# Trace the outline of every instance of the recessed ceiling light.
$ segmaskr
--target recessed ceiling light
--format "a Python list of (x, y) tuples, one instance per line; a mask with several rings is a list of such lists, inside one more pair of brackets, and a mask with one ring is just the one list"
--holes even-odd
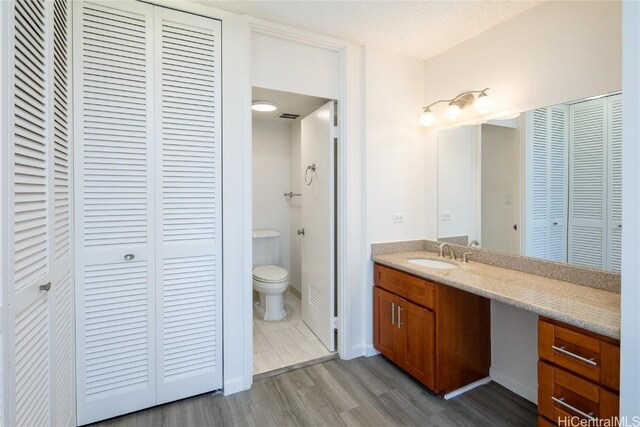
[(273, 103), (273, 102), (261, 100), (257, 100), (252, 102), (252, 110), (262, 112), (269, 112), (277, 110), (277, 104)]

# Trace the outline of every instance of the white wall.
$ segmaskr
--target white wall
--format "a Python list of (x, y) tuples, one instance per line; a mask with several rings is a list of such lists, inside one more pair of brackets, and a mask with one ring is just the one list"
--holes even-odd
[[(371, 47), (365, 47), (366, 144), (367, 158), (366, 170), (367, 182), (366, 219), (368, 245), (365, 292), (365, 326), (368, 349), (371, 353), (372, 333), (372, 306), (373, 266), (369, 259), (370, 243), (375, 242), (422, 238), (429, 234), (435, 237), (435, 230), (427, 231), (425, 217), (425, 188), (426, 184), (425, 161), (427, 154), (423, 132), (418, 123), (419, 112), (423, 104), (424, 62)], [(392, 224), (392, 215), (398, 213), (404, 214), (404, 223)]]
[(338, 99), (340, 94), (340, 55), (336, 51), (289, 41), (263, 34), (256, 33), (252, 35), (251, 62), (251, 78), (254, 86), (320, 97), (330, 99)]
[(252, 120), (253, 189), (252, 187), (253, 200), (252, 215), (254, 229), (273, 229), (281, 233), (280, 244), (280, 266), (291, 272), (290, 259), (290, 236), (291, 222), (290, 207), (283, 193), (291, 191), (290, 168), (291, 164), (290, 147), (290, 124), (263, 120)]
[[(424, 63), (414, 59), (367, 46), (365, 53), (366, 138), (367, 154), (367, 224), (369, 241), (374, 242), (417, 238), (425, 236), (425, 201), (423, 197), (425, 190), (425, 176), (424, 165), (426, 154), (423, 131), (418, 122), (419, 111), (423, 103), (423, 87)], [(391, 216), (396, 213), (401, 213), (405, 215), (404, 223), (394, 224)]]
[(536, 108), (621, 90), (621, 1), (564, 1), (560, 2), (546, 2), (426, 61), (426, 101), (449, 98), (462, 91), (490, 87), (490, 93), (496, 104), (496, 110), (520, 112)]
[[(297, 235), (297, 230), (302, 228), (301, 208), (302, 202), (302, 197), (294, 197), (288, 202), (290, 213), (290, 282), (299, 292), (301, 291), (302, 241), (301, 237)], [(289, 168), (290, 176), (290, 187), (292, 192), (301, 194), (302, 189), (301, 166), (301, 121), (298, 120), (290, 124), (290, 164)]]
[[(497, 110), (518, 112), (620, 90), (622, 86), (621, 2), (546, 2), (491, 29), (427, 61), (425, 67), (425, 103), (454, 96), (463, 91), (490, 87)], [(492, 336), (502, 335), (504, 346), (494, 345), (494, 352), (508, 354), (514, 350), (508, 343), (523, 340), (534, 343), (537, 339), (537, 330), (534, 325), (519, 321), (512, 312), (495, 311), (492, 324)], [(437, 193), (436, 179), (428, 178), (426, 189), (414, 195), (427, 194), (427, 224), (423, 226), (428, 230), (437, 225), (437, 212), (431, 204)], [(510, 373), (514, 378), (533, 379), (536, 365), (532, 363), (521, 363), (518, 373), (502, 365), (500, 359), (494, 359), (492, 369)], [(435, 143), (436, 131), (428, 130), (426, 143), (430, 148)], [(497, 325), (518, 324), (517, 328), (502, 332)], [(430, 155), (426, 169), (431, 170), (437, 166)], [(417, 107), (413, 113), (416, 118), (421, 114)], [(537, 383), (533, 382), (526, 386), (534, 389)], [(633, 277), (637, 286), (638, 275)], [(629, 230), (625, 221), (625, 233)]]
[(624, 21), (623, 27), (624, 60), (623, 67), (623, 218), (622, 267), (621, 360), (621, 387), (620, 392), (621, 416), (640, 416), (640, 365), (637, 358), (640, 353), (640, 282), (640, 265), (637, 261), (640, 256), (640, 163), (640, 147), (638, 143), (640, 139), (640, 68), (640, 2), (625, 2), (623, 10)]
[[(459, 128), (444, 130), (438, 133), (438, 146), (437, 150), (438, 164), (438, 238), (468, 235), (469, 240), (479, 239), (476, 232), (476, 216), (480, 212), (476, 212), (477, 174), (477, 160), (478, 126), (464, 126)], [(449, 219), (444, 218), (444, 212), (449, 213)]]
[(495, 301), (491, 301), (491, 352), (492, 364), (489, 375), (497, 382), (532, 402), (537, 403), (537, 369), (522, 369), (526, 367), (537, 366), (538, 354), (538, 345), (536, 336), (521, 331), (529, 331), (537, 329), (538, 316), (531, 312)]

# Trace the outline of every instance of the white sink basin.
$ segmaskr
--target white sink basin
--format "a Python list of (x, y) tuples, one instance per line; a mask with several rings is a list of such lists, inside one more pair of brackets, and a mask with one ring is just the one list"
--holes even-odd
[(459, 266), (451, 262), (441, 260), (420, 258), (413, 258), (406, 260), (410, 263), (425, 267), (437, 269), (453, 269)]

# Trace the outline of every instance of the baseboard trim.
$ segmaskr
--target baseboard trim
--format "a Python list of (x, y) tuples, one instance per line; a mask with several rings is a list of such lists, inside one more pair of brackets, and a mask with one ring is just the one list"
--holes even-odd
[(237, 393), (249, 389), (244, 384), (244, 377), (236, 377), (229, 380), (224, 381), (224, 385), (223, 392), (225, 396)]
[(444, 395), (444, 400), (448, 400), (455, 397), (467, 392), (475, 388), (480, 386), (485, 385), (491, 382), (491, 377), (486, 377), (462, 387)]
[(490, 375), (493, 380), (504, 387), (531, 402), (537, 405), (537, 392), (536, 388), (531, 387), (519, 381), (499, 370), (492, 367), (490, 370)]
[(365, 346), (365, 356), (368, 357), (374, 356), (380, 354), (380, 352), (374, 348), (373, 344), (369, 344)]
[(288, 291), (299, 299), (301, 299), (301, 293), (298, 289), (291, 285), (288, 290), (290, 290)]

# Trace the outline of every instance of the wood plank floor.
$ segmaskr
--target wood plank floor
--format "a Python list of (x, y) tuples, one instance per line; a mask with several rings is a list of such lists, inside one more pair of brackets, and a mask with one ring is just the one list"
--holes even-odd
[(245, 426), (490, 426), (536, 426), (536, 406), (494, 383), (483, 386), (448, 401), (430, 392), (381, 356), (346, 361), (333, 360), (256, 382), (250, 390), (230, 396), (216, 395), (201, 395), (93, 425), (102, 427)]

